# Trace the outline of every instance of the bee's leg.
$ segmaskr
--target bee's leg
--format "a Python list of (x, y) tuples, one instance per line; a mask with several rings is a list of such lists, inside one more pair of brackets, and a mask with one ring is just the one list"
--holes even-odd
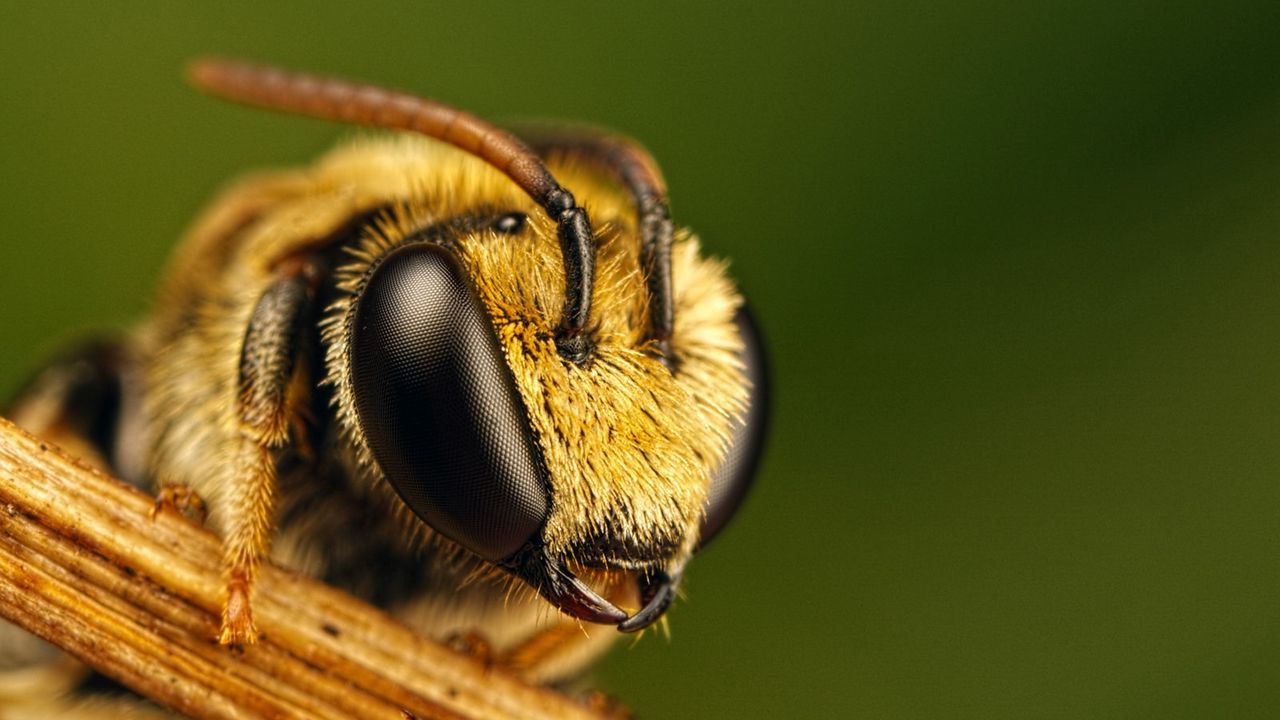
[(186, 484), (167, 484), (158, 489), (151, 513), (152, 520), (163, 510), (170, 509), (179, 513), (198, 524), (203, 524), (207, 517), (208, 511), (206, 502), (193, 490)]
[(240, 363), (237, 411), (240, 433), (232, 483), (223, 564), (227, 591), (219, 640), (221, 644), (248, 644), (257, 640), (250, 602), (251, 591), (261, 559), (267, 554), (273, 518), (276, 475), (274, 452), (288, 443), (293, 420), (289, 392), (299, 352), (302, 326), (314, 291), (306, 263), (299, 263), (266, 290), (257, 303), (243, 341)]
[(532, 129), (519, 129), (519, 133), (540, 156), (562, 155), (596, 168), (626, 188), (636, 206), (637, 221), (641, 238), (640, 261), (645, 273), (649, 299), (648, 325), (645, 338), (651, 352), (672, 368), (674, 361), (669, 348), (674, 322), (674, 297), (671, 278), (673, 229), (666, 197), (666, 184), (658, 165), (645, 148), (629, 138), (590, 129)]
[(29, 432), (53, 443), (91, 465), (137, 484), (143, 480), (137, 458), (141, 456), (143, 443), (138, 428), (135, 359), (127, 343), (111, 340), (100, 340), (83, 344), (62, 355), (27, 381), (3, 412), (15, 423)]

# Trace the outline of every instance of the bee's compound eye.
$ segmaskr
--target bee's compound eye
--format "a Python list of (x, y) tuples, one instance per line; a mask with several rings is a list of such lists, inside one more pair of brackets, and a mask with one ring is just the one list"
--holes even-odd
[(417, 244), (394, 251), (374, 270), (358, 300), (350, 350), (351, 383), (360, 427), (381, 470), (410, 508), (434, 529), (488, 560), (499, 561), (511, 556), (538, 532), (548, 511), (548, 490), (525, 410), (491, 324), (467, 272), (453, 253), (437, 245)]
[(734, 424), (729, 448), (724, 461), (712, 476), (706, 515), (701, 528), (699, 546), (705, 546), (723, 529), (739, 508), (755, 476), (766, 434), (769, 410), (769, 377), (764, 348), (752, 314), (744, 304), (737, 313), (735, 320), (744, 343), (743, 359), (747, 378), (751, 383), (747, 412), (742, 419)]

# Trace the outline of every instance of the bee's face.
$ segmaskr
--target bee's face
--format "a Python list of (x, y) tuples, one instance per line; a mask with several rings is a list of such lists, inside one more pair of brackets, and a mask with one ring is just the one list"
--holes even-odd
[[(495, 178), (497, 205), (483, 209), (454, 207), (438, 196), (409, 199), (364, 236), (356, 261), (341, 271), (345, 295), (330, 309), (329, 368), (349, 437), (423, 522), (466, 549), (520, 578), (562, 610), (581, 619), (638, 630), (660, 617), (693, 550), (717, 531), (738, 503), (754, 468), (736, 458), (752, 454), (760, 442), (759, 407), (763, 402), (761, 359), (736, 293), (721, 264), (700, 257), (695, 238), (678, 237), (673, 252), (676, 314), (671, 365), (654, 356), (643, 337), (648, 306), (635, 238), (621, 200), (602, 191), (591, 211), (610, 228), (599, 234), (591, 361), (579, 365), (560, 356), (554, 338), (565, 278), (554, 225), (538, 216), (527, 200), (502, 191), (501, 178)], [(576, 577), (584, 569), (635, 575), (643, 607), (629, 616)]]

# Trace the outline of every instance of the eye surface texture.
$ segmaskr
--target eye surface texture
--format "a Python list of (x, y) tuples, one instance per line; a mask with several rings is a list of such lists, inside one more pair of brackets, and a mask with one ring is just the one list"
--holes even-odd
[(736, 313), (735, 322), (744, 343), (742, 358), (745, 366), (745, 375), (751, 386), (747, 409), (743, 417), (732, 425), (730, 444), (724, 460), (713, 474), (709, 491), (706, 514), (701, 527), (699, 547), (705, 547), (728, 523), (741, 505), (754, 479), (762, 452), (768, 423), (770, 395), (768, 366), (763, 345), (754, 317), (744, 304)]
[(496, 562), (510, 557), (537, 536), (549, 509), (549, 499), (544, 467), (524, 407), (491, 324), (467, 272), (452, 251), (428, 242), (393, 250), (372, 272), (358, 300), (351, 341), (351, 373), (357, 416), (367, 444), (384, 475), (412, 510), (434, 529), (485, 559)]

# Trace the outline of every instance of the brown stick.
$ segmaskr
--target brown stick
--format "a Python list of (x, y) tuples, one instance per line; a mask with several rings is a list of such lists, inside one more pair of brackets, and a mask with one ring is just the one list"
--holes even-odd
[(254, 602), (264, 638), (241, 652), (220, 646), (215, 641), (221, 589), (218, 539), (171, 512), (150, 518), (152, 500), (138, 490), (100, 474), (0, 418), (0, 615), (68, 651), (88, 665), (168, 707), (196, 718), (268, 717), (331, 718), (601, 718), (606, 714), (416, 635), (377, 610), (321, 583), (271, 566), (264, 567)]

